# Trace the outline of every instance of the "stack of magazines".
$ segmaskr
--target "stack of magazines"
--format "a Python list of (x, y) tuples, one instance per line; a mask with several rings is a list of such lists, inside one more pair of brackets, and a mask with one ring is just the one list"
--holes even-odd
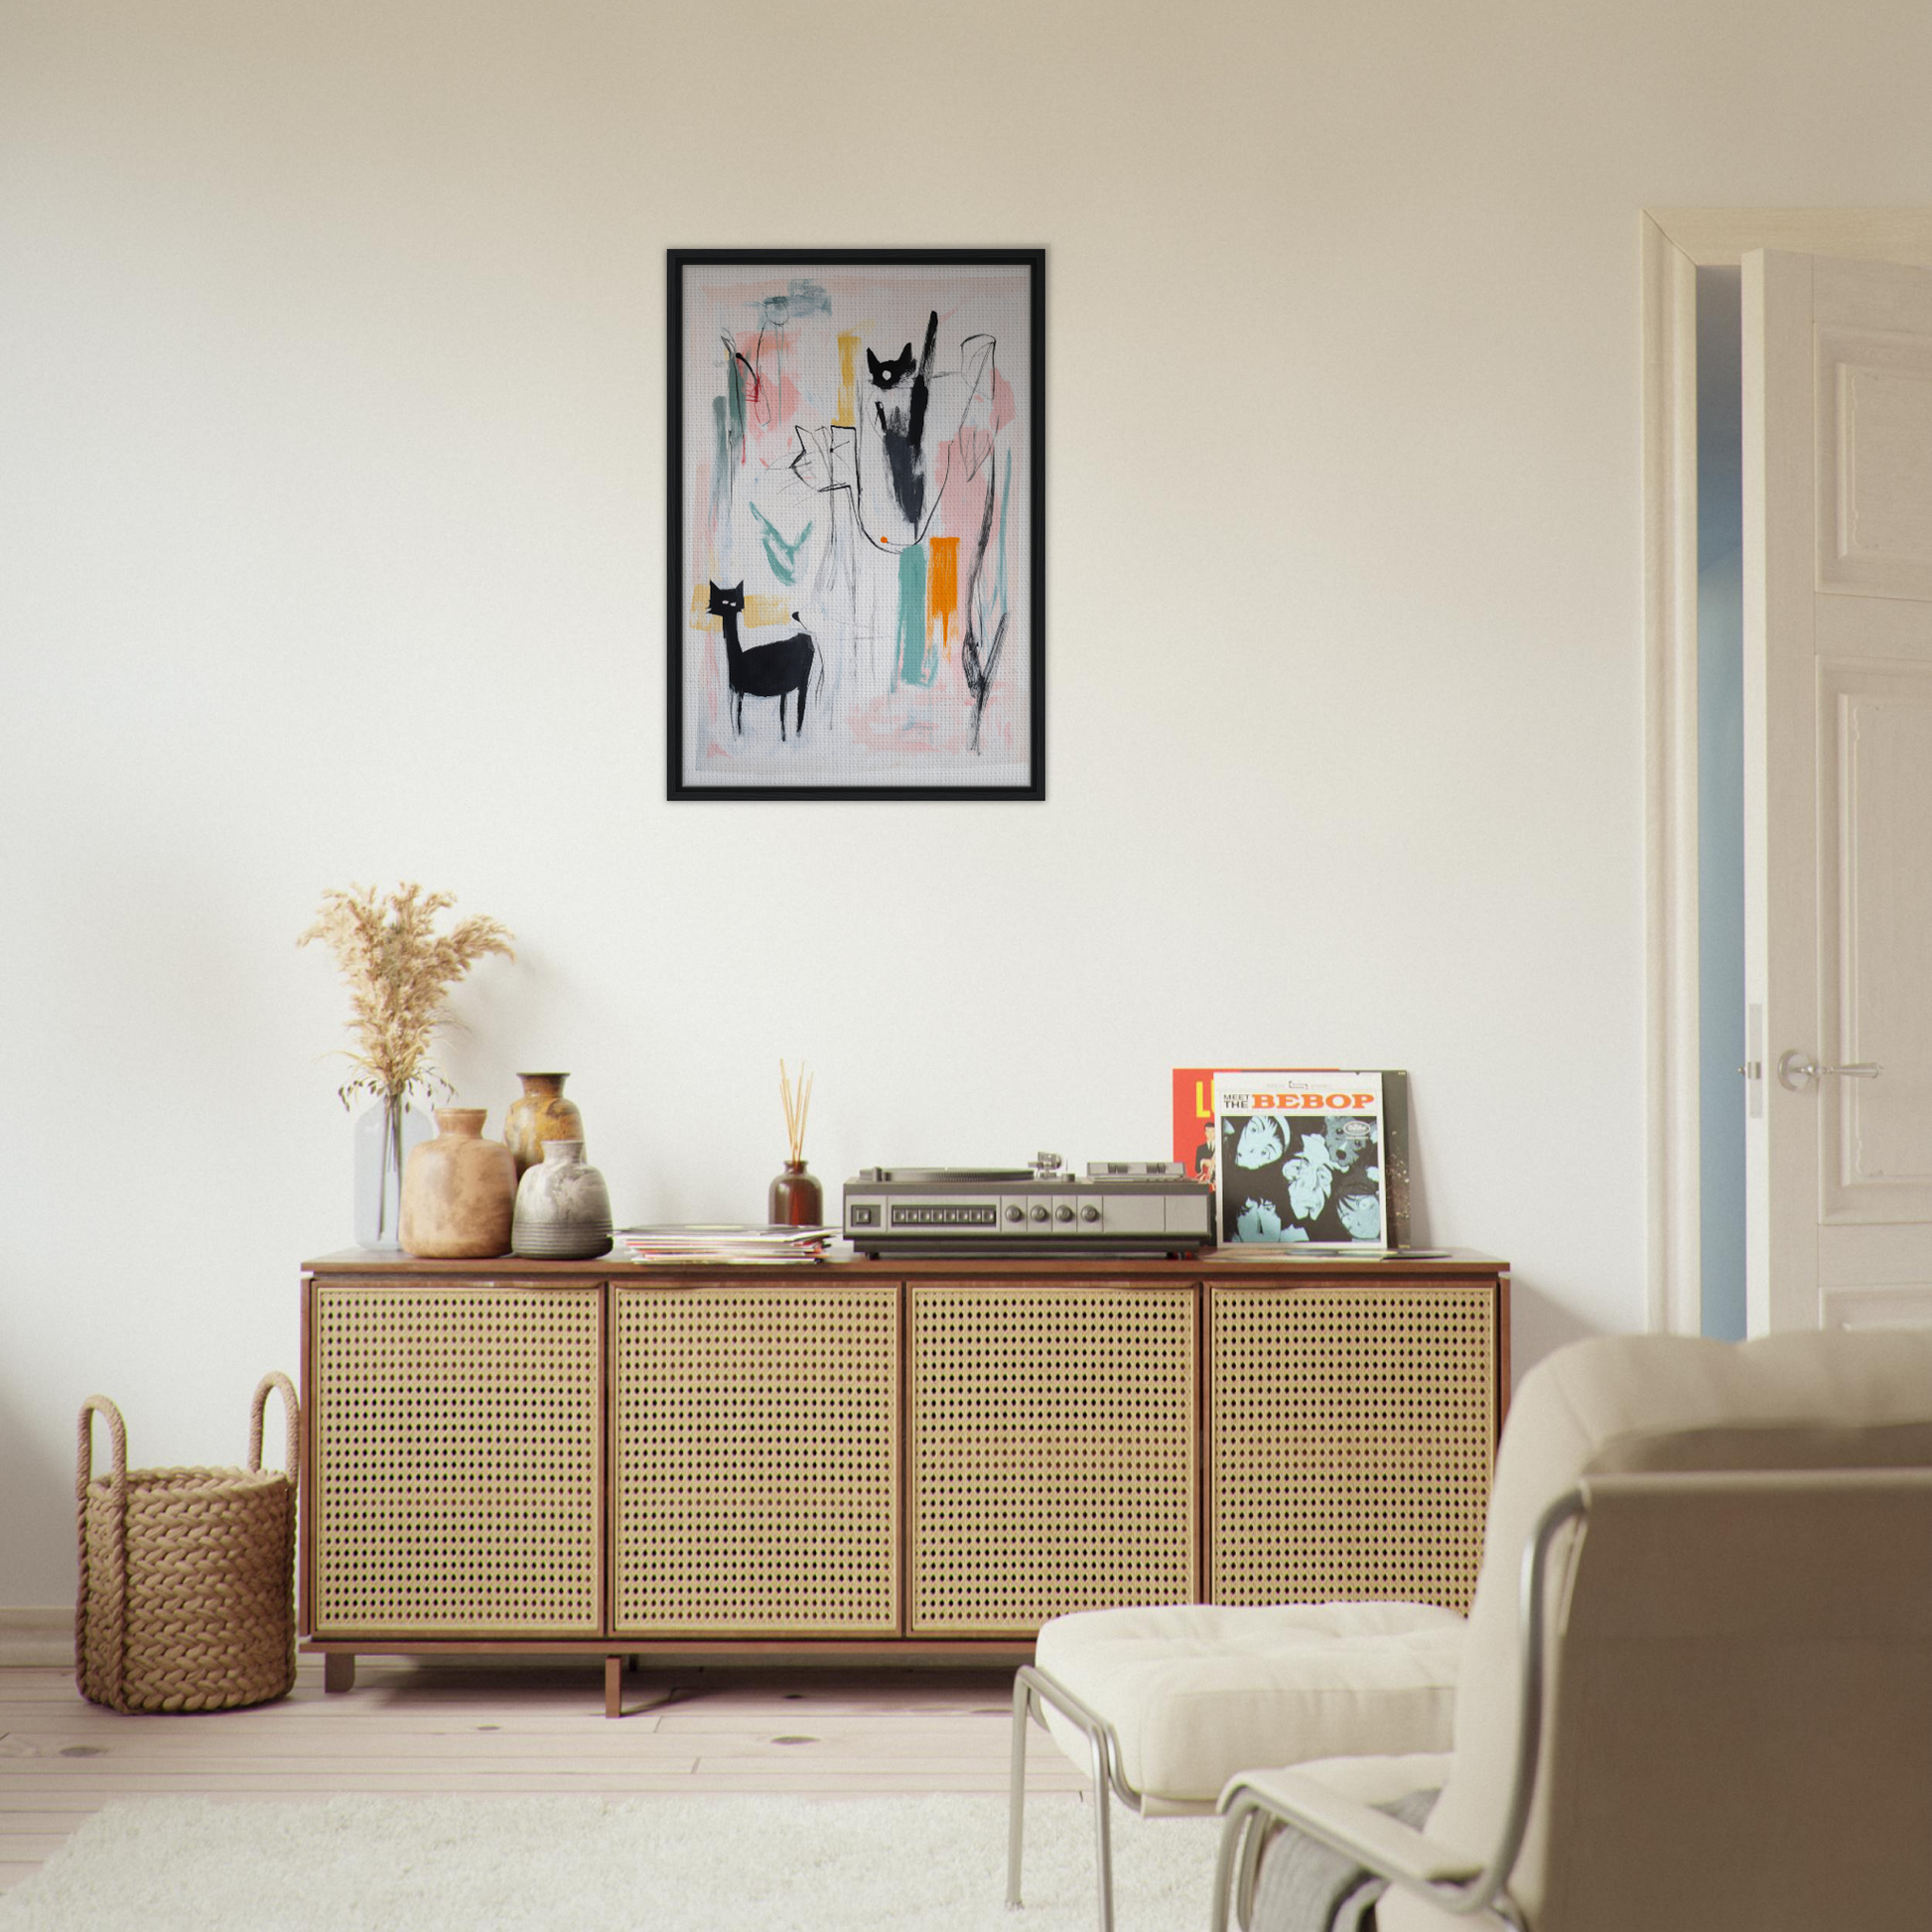
[(773, 1264), (822, 1259), (828, 1243), (840, 1235), (839, 1228), (818, 1226), (763, 1226), (749, 1224), (667, 1224), (621, 1229), (616, 1236), (616, 1254), (638, 1262), (704, 1264), (720, 1262)]

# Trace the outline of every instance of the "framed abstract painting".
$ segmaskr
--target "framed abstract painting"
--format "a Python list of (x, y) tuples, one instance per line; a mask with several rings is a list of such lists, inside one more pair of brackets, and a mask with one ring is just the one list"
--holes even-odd
[(668, 789), (670, 798), (1040, 799), (1044, 796), (1043, 483), (1043, 249), (669, 251), (668, 707)]

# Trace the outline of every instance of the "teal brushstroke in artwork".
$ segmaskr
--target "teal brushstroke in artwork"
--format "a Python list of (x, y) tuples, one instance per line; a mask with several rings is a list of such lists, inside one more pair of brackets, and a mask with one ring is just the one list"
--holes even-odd
[(773, 572), (784, 585), (794, 584), (798, 552), (810, 536), (814, 525), (809, 522), (796, 540), (788, 542), (756, 505), (751, 504), (752, 513), (760, 527), (764, 552)]
[(741, 368), (732, 340), (726, 336), (723, 341), (727, 356), (728, 394), (713, 397), (714, 453), (712, 487), (712, 515), (715, 520), (721, 508), (729, 506), (732, 498), (733, 473), (738, 464), (744, 441), (745, 407)]
[(900, 682), (922, 686), (929, 683), (933, 672), (928, 659), (926, 618), (927, 588), (927, 563), (924, 543), (903, 548), (898, 556), (899, 600), (897, 634), (897, 675)]
[(721, 394), (712, 399), (714, 443), (711, 499), (714, 518), (720, 506), (729, 502), (731, 465), (731, 453), (726, 400)]
[(832, 314), (831, 300), (822, 286), (809, 280), (794, 279), (789, 282), (786, 295), (764, 297), (759, 306), (764, 326), (781, 329), (788, 323), (813, 314)]

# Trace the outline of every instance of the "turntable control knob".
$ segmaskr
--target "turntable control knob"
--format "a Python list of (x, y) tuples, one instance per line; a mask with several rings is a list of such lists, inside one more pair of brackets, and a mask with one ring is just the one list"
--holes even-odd
[(1020, 1205), (1015, 1203), (1007, 1205), (1005, 1209), (1005, 1219), (1010, 1222), (1022, 1222), (1026, 1216), (1026, 1210)]
[(1071, 1222), (1074, 1218), (1074, 1210), (1072, 1206), (1067, 1204), (1061, 1204), (1055, 1210), (1056, 1218), (1062, 1222)]
[(1031, 1219), (1037, 1223), (1045, 1223), (1049, 1217), (1049, 1211), (1043, 1204), (1034, 1206), (1031, 1211)]
[(1088, 1204), (1081, 1208), (1081, 1219), (1085, 1222), (1091, 1223), (1098, 1222), (1101, 1218), (1101, 1209), (1096, 1205)]

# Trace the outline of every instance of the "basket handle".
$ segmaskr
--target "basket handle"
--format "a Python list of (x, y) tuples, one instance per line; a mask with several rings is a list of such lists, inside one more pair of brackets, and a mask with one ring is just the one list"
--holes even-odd
[(271, 1390), (279, 1390), (282, 1396), (286, 1422), (286, 1470), (291, 1480), (299, 1479), (301, 1456), (300, 1410), (296, 1390), (287, 1376), (278, 1371), (270, 1371), (259, 1383), (252, 1400), (247, 1467), (251, 1473), (261, 1470), (266, 1401)]
[[(76, 1494), (78, 1565), (75, 1610), (75, 1680), (83, 1695), (122, 1709), (126, 1686), (126, 1528), (128, 1505), (126, 1435), (123, 1417), (111, 1399), (97, 1394), (86, 1398), (79, 1411)], [(92, 1479), (92, 1417), (102, 1414), (109, 1424), (113, 1469), (108, 1485), (111, 1540), (105, 1554), (106, 1576), (96, 1580), (90, 1556), (92, 1541), (88, 1535), (89, 1495)], [(111, 1674), (98, 1697), (89, 1684), (89, 1658), (97, 1653), (104, 1669), (111, 1658)], [(101, 1596), (98, 1612), (100, 1631), (97, 1645), (88, 1644), (96, 1583)]]
[(112, 1453), (112, 1472), (111, 1489), (118, 1505), (124, 1499), (127, 1471), (126, 1432), (122, 1414), (108, 1397), (96, 1394), (85, 1399), (79, 1411), (76, 1497), (83, 1506), (92, 1476), (92, 1416), (97, 1413), (105, 1417), (109, 1426)]

